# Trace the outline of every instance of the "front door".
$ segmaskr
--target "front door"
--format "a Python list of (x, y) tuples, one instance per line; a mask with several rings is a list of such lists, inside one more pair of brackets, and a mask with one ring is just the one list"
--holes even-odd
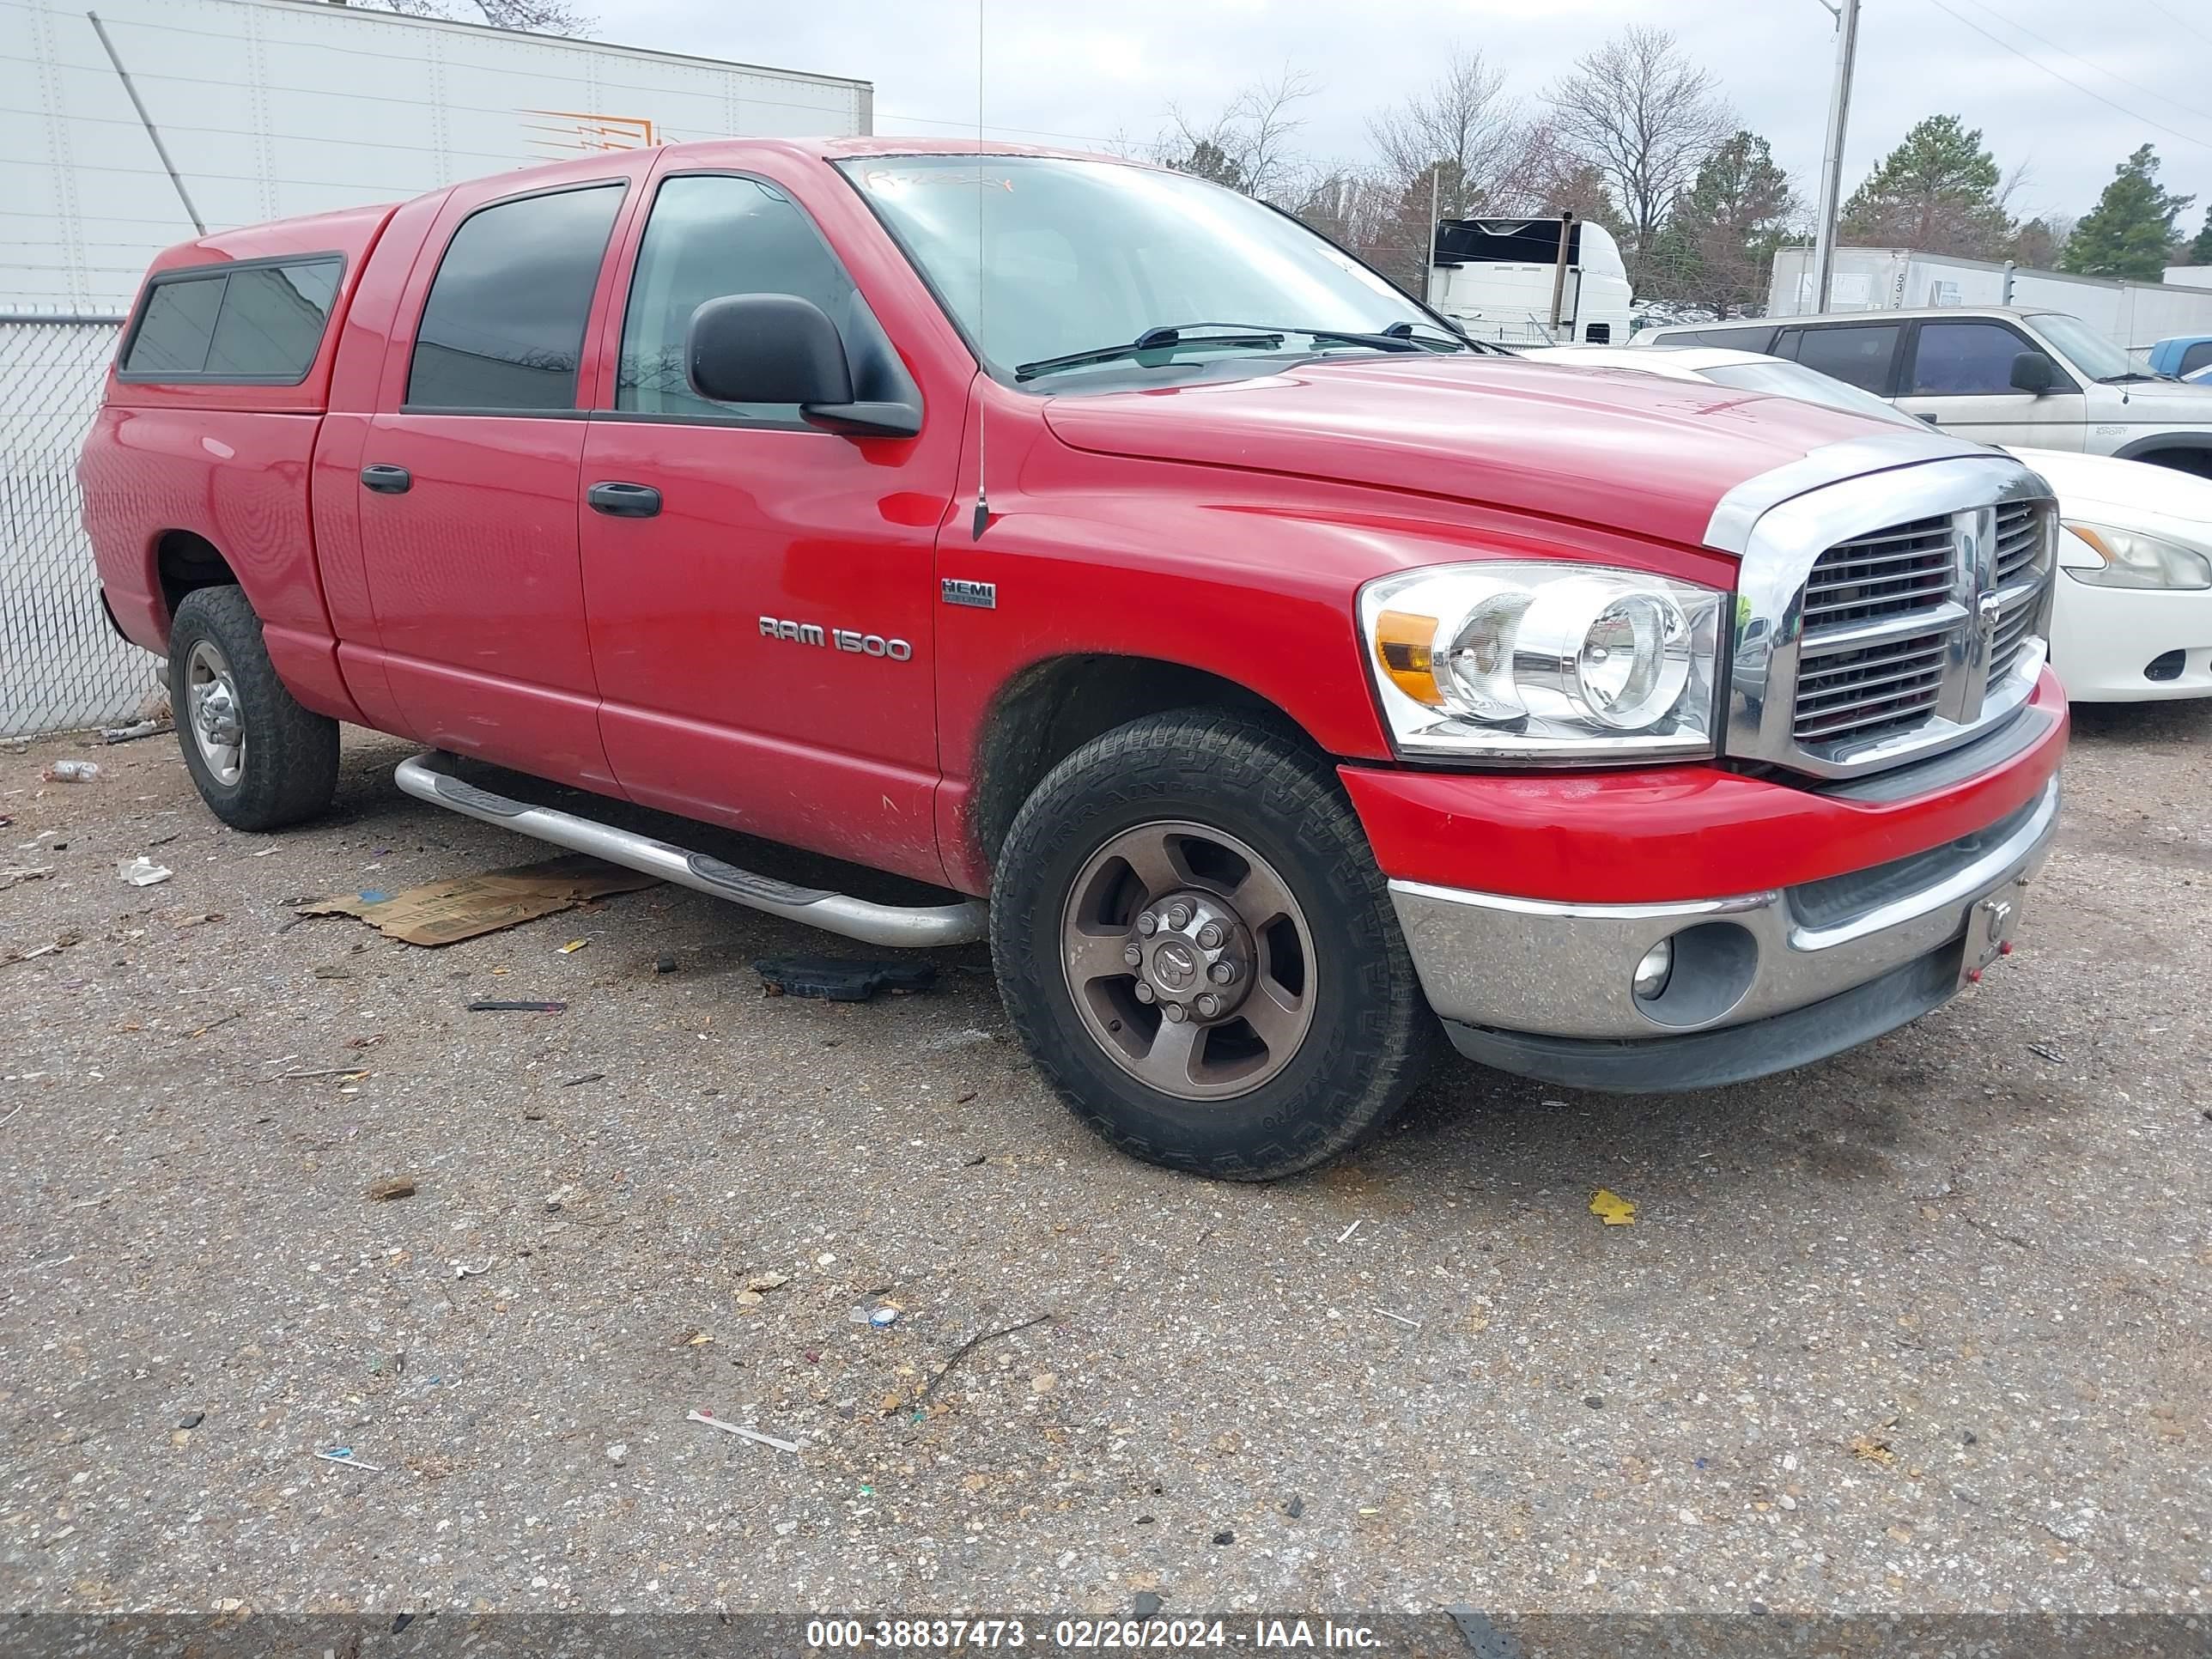
[(2084, 449), (2087, 397), (2066, 368), (2051, 360), (2060, 384), (2041, 395), (2017, 390), (2011, 385), (2015, 359), (2024, 352), (2049, 353), (2010, 323), (1986, 318), (1922, 321), (1915, 331), (1915, 342), (1900, 380), (1897, 404), (1950, 434), (1984, 443), (2075, 451)]
[(580, 483), (583, 583), (607, 754), (625, 793), (637, 801), (775, 840), (850, 856), (930, 881), (944, 880), (932, 816), (937, 765), (933, 689), (934, 543), (953, 488), (960, 410), (927, 408), (919, 438), (848, 437), (808, 426), (793, 406), (715, 404), (691, 391), (684, 373), (686, 326), (700, 303), (731, 293), (794, 294), (819, 306), (840, 327), (860, 400), (887, 400), (914, 390), (872, 312), (810, 216), (784, 187), (750, 174), (675, 172), (659, 179), (629, 275), (616, 351), (601, 353), (603, 392), (585, 438)]
[(576, 484), (588, 421), (576, 395), (586, 330), (626, 184), (602, 179), (499, 199), (496, 182), (457, 190), (434, 229), (400, 313), (420, 320), (396, 331), (379, 406), (363, 437), (358, 483), (363, 567), (392, 696), (415, 732), (441, 747), (602, 790), (613, 783), (598, 730), (598, 695), (586, 629), (576, 516)]

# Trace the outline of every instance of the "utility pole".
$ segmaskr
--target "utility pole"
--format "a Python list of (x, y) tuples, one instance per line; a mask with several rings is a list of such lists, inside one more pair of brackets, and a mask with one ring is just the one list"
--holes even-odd
[(1848, 112), (1854, 70), (1860, 0), (1820, 0), (1838, 21), (1835, 65), (1820, 183), (1814, 262), (1814, 313), (1826, 313), (1831, 302), (1835, 250), (1841, 201), (1841, 179)]
[(1441, 162), (1431, 164), (1431, 208), (1425, 249), (1421, 300), (1425, 306), (1432, 303), (1431, 290), (1436, 259), (1436, 245), (1439, 220), (1439, 186)]

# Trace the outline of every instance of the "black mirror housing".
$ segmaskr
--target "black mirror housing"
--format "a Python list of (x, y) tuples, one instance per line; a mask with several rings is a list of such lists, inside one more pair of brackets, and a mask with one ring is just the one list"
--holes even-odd
[(821, 308), (802, 297), (776, 293), (724, 295), (699, 305), (688, 325), (685, 348), (687, 380), (696, 393), (712, 401), (746, 404), (797, 404), (800, 417), (814, 426), (854, 436), (913, 437), (921, 432), (922, 410), (902, 370), (896, 401), (856, 401), (853, 366), (836, 327)]
[(714, 401), (742, 404), (847, 404), (853, 400), (852, 374), (844, 346), (834, 324), (818, 307), (799, 296), (775, 293), (724, 295), (700, 304), (689, 322), (685, 347), (687, 378), (696, 393)]
[(2057, 371), (2051, 358), (2042, 352), (2031, 350), (2018, 353), (2013, 362), (2009, 382), (2014, 389), (2039, 396), (2051, 392), (2057, 384)]

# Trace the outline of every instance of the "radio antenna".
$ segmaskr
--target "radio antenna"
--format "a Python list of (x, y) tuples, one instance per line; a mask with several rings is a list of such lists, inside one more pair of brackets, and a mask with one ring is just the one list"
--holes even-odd
[[(985, 327), (988, 287), (985, 267), (986, 241), (984, 218), (986, 202), (983, 164), (984, 142), (985, 0), (976, 0), (977, 36), (977, 71), (975, 149), (977, 161), (975, 184), (977, 275), (976, 331), (979, 343), (987, 337)], [(979, 541), (990, 519), (985, 481), (985, 418), (988, 396), (981, 386), (988, 374), (978, 373), (976, 416), (977, 458), (976, 496), (970, 539)]]

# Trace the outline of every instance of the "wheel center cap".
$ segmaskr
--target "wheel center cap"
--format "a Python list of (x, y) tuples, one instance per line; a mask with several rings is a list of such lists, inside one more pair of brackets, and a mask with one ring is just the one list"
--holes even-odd
[(1152, 961), (1152, 977), (1164, 988), (1179, 991), (1189, 988), (1198, 981), (1200, 968), (1197, 954), (1191, 946), (1179, 940), (1170, 940), (1158, 945), (1154, 951)]

